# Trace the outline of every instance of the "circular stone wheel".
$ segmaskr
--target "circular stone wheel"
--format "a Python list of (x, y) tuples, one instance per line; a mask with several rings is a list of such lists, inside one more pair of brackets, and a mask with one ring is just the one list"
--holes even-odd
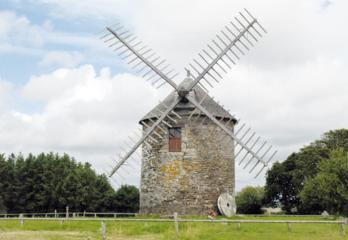
[(220, 213), (227, 217), (230, 217), (236, 214), (236, 205), (234, 197), (227, 193), (224, 193), (219, 196), (217, 203)]

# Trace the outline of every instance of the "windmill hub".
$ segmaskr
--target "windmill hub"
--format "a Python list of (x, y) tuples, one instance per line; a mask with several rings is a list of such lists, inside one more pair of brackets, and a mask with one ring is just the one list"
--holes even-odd
[(182, 98), (184, 98), (188, 95), (189, 91), (183, 87), (180, 87), (178, 91), (179, 96)]
[(178, 94), (182, 99), (183, 100), (188, 95), (191, 90), (190, 89), (191, 84), (192, 86), (193, 80), (193, 79), (189, 77), (188, 77), (183, 80), (185, 81), (181, 81), (183, 82), (178, 86), (178, 91), (177, 89)]

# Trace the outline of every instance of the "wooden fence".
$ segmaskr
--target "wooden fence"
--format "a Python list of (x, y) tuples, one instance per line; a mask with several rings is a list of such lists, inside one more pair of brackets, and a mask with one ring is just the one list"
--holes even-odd
[[(293, 224), (335, 224), (340, 225), (340, 231), (342, 235), (345, 235), (345, 228), (348, 223), (347, 219), (337, 220), (266, 220), (221, 219), (193, 219), (179, 218), (175, 212), (174, 215), (164, 218), (136, 218), (138, 214), (132, 213), (99, 213), (91, 212), (61, 213), (56, 212), (52, 213), (37, 213), (15, 214), (0, 214), (0, 221), (13, 220), (18, 220), (21, 226), (23, 226), (25, 221), (56, 221), (62, 224), (66, 221), (97, 221), (101, 222), (101, 229), (102, 239), (105, 239), (106, 227), (105, 222), (111, 221), (128, 222), (156, 222), (160, 223), (169, 222), (173, 222), (177, 236), (179, 236), (179, 223), (211, 223), (209, 224), (223, 223), (227, 224), (232, 223), (236, 224), (238, 230), (240, 229), (242, 224), (258, 223), (259, 224), (285, 224), (290, 233), (292, 230)], [(127, 216), (132, 216), (131, 218), (127, 218)]]
[(56, 211), (54, 212), (31, 213), (16, 213), (12, 214), (8, 213), (0, 213), (0, 219), (3, 218), (19, 218), (20, 216), (30, 218), (41, 218), (67, 218), (94, 217), (92, 218), (109, 217), (113, 218), (122, 217), (127, 217), (136, 216), (139, 214), (137, 213), (128, 213), (108, 212), (109, 213), (101, 212), (58, 212)]

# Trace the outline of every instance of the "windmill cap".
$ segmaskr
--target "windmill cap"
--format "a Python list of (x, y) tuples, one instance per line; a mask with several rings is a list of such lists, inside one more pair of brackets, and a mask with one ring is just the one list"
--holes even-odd
[[(230, 120), (231, 118), (235, 123), (238, 120), (233, 116), (221, 106), (203, 90), (200, 86), (196, 85), (193, 89), (189, 94), (193, 95), (197, 102), (201, 102), (201, 105), (213, 115), (213, 116)], [(178, 98), (178, 94), (175, 90), (167, 96), (162, 102), (155, 107), (142, 118), (139, 123), (141, 124), (141, 122), (150, 119), (156, 119), (160, 117), (160, 112), (164, 112), (164, 105), (169, 106)], [(180, 102), (174, 109), (179, 115), (183, 111), (187, 112), (187, 110), (192, 111), (195, 107), (189, 102)], [(183, 82), (179, 84), (179, 88), (187, 89), (192, 84), (193, 80), (190, 78), (185, 78)], [(204, 99), (202, 103), (202, 99)]]

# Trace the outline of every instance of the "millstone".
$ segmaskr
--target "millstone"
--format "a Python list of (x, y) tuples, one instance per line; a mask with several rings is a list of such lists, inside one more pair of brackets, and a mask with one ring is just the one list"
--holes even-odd
[(234, 197), (227, 193), (224, 193), (220, 195), (217, 202), (220, 213), (224, 215), (225, 216), (230, 217), (236, 214), (236, 205)]

